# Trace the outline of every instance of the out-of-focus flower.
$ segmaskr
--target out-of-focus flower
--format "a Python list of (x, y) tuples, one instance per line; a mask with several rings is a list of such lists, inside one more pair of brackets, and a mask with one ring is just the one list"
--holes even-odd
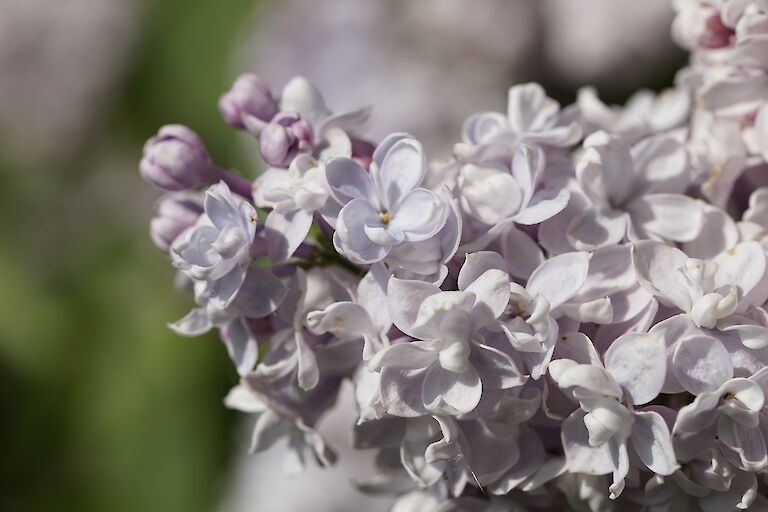
[(139, 168), (142, 177), (151, 183), (163, 189), (171, 191), (182, 191), (213, 183), (218, 180), (218, 169), (213, 164), (201, 140), (193, 131), (183, 125), (168, 125), (161, 128), (156, 136), (149, 139), (145, 145), (142, 159)]
[(257, 75), (249, 73), (240, 75), (235, 81), (231, 89), (220, 97), (218, 105), (220, 113), (226, 122), (235, 128), (244, 129), (243, 115), (253, 116), (268, 123), (278, 111), (278, 106), (267, 83)]
[(150, 221), (150, 235), (157, 248), (167, 252), (176, 238), (184, 231), (196, 223), (203, 210), (202, 200), (198, 197), (190, 194), (178, 193), (173, 193), (163, 196), (156, 204), (157, 216)]

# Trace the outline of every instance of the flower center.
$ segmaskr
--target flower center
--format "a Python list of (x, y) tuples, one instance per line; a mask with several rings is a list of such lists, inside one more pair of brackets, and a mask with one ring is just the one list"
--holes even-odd
[(381, 222), (385, 225), (389, 223), (391, 219), (391, 215), (389, 212), (385, 211), (386, 212), (382, 212), (379, 214)]

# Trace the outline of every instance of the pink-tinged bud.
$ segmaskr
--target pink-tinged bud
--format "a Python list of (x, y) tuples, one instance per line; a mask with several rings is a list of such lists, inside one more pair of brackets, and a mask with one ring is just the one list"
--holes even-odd
[(711, 49), (723, 48), (730, 45), (735, 34), (733, 29), (724, 25), (720, 14), (713, 14), (706, 20), (704, 33), (699, 37), (699, 44), (703, 47)]
[(364, 140), (352, 138), (351, 140), (352, 150), (351, 158), (358, 162), (363, 168), (368, 169), (372, 160), (372, 157), (375, 147), (372, 143)]
[(280, 112), (271, 121), (261, 132), (259, 137), (260, 143), (260, 152), (265, 161), (269, 164), (278, 167), (288, 167), (295, 156), (300, 152), (311, 150), (312, 138), (312, 127), (296, 113)]
[(243, 113), (250, 115), (268, 123), (278, 111), (278, 106), (267, 83), (256, 74), (243, 74), (236, 79), (231, 89), (221, 96), (218, 103), (219, 112), (228, 124), (239, 129), (246, 129), (242, 117)]
[(180, 125), (166, 125), (160, 129), (157, 135), (149, 139), (145, 145), (142, 159), (139, 166), (140, 173), (144, 179), (160, 188), (170, 191), (181, 191), (212, 183), (217, 180), (218, 170), (212, 163), (208, 154), (199, 137), (187, 127)]
[(182, 193), (173, 193), (163, 196), (156, 204), (157, 215), (150, 221), (150, 236), (155, 245), (160, 249), (167, 252), (176, 238), (185, 230), (195, 224), (203, 211), (202, 201), (194, 196)]

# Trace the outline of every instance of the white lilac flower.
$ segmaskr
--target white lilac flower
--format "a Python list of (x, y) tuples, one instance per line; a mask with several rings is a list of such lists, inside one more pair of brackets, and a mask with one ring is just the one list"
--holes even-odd
[[(335, 458), (316, 428), (324, 415), (344, 414), (343, 382), (354, 385), (353, 445), (372, 454), (378, 474), (355, 482), (362, 491), (393, 496), (395, 511), (585, 511), (768, 510), (768, 497), (760, 481), (768, 471), (768, 310), (768, 182), (764, 177), (768, 152), (768, 0), (678, 0), (674, 36), (692, 51), (691, 65), (677, 74), (674, 88), (660, 95), (640, 90), (623, 106), (607, 106), (590, 87), (580, 90), (576, 104), (562, 107), (534, 83), (511, 87), (507, 114), (485, 112), (470, 116), (450, 159), (428, 162), (420, 143), (404, 133), (391, 134), (376, 146), (357, 138), (368, 109), (334, 115), (307, 79), (291, 79), (278, 99), (260, 77), (245, 74), (221, 99), (220, 110), (228, 125), (259, 137), (262, 156), (273, 165), (252, 184), (213, 165), (199, 138), (187, 129), (165, 129), (146, 146), (140, 172), (159, 187), (178, 192), (220, 181), (204, 191), (165, 196), (150, 229), (154, 243), (169, 252), (182, 289), (193, 293), (196, 306), (170, 328), (189, 337), (217, 328), (241, 379), (225, 404), (257, 416), (251, 450), (260, 452), (286, 438), (296, 469), (308, 452), (324, 466)], [(256, 206), (270, 210), (263, 225), (257, 222)], [(582, 147), (571, 148), (586, 134)]]
[(440, 196), (429, 190), (419, 187), (426, 169), (425, 158), (421, 144), (405, 134), (393, 134), (386, 138), (375, 150), (369, 175), (355, 160), (347, 158), (332, 159), (326, 166), (326, 174), (331, 196), (341, 208), (336, 219), (328, 219), (335, 224), (334, 244), (339, 252), (354, 262), (360, 264), (372, 263), (383, 260), (395, 246), (403, 243), (424, 241), (434, 236), (445, 224), (448, 214), (448, 207)]
[(557, 189), (542, 187), (542, 176), (545, 165), (545, 155), (541, 148), (520, 144), (512, 159), (511, 168), (505, 163), (474, 164), (468, 163), (462, 166), (458, 178), (456, 188), (462, 210), (468, 218), (479, 224), (472, 239), (463, 245), (463, 250), (469, 252), (485, 248), (489, 243), (505, 233), (515, 229), (513, 224), (536, 225), (554, 216), (566, 207), (570, 197), (569, 191), (563, 187)]
[(508, 94), (508, 109), (506, 115), (495, 112), (487, 112), (473, 115), (466, 120), (462, 129), (462, 143), (454, 145), (454, 152), (462, 161), (489, 162), (500, 160), (509, 160), (518, 144), (523, 143), (542, 146), (567, 147), (577, 143), (581, 136), (579, 124), (562, 119), (559, 103), (547, 96), (540, 84), (530, 83), (510, 87)]
[(576, 295), (587, 280), (590, 256), (584, 252), (574, 252), (556, 256), (544, 262), (533, 271), (525, 287), (515, 283), (510, 283), (509, 302), (498, 324), (513, 348), (518, 352), (533, 379), (538, 379), (545, 373), (553, 352), (559, 331), (555, 317), (565, 313), (579, 316), (588, 315), (587, 310), (598, 311), (610, 311), (610, 304), (603, 299), (597, 299), (588, 305), (567, 305), (568, 301)]
[(664, 137), (646, 139), (630, 149), (624, 140), (604, 132), (595, 132), (584, 141), (584, 153), (578, 158), (576, 177), (582, 190), (592, 204), (573, 220), (565, 234), (576, 249), (587, 250), (618, 243), (625, 240), (657, 239), (682, 242), (691, 240), (698, 236), (703, 224), (703, 209), (698, 202), (682, 194), (689, 184), (687, 156), (684, 147), (672, 138)]
[(234, 299), (245, 279), (247, 269), (251, 261), (251, 248), (257, 228), (257, 214), (255, 208), (248, 202), (234, 197), (225, 183), (221, 182), (206, 190), (204, 202), (204, 213), (195, 225), (185, 231), (176, 238), (171, 248), (171, 254), (173, 265), (194, 280), (207, 282), (209, 299), (212, 305), (219, 309), (226, 309)]
[(746, 347), (761, 348), (768, 344), (768, 330), (755, 331), (751, 326), (742, 327), (741, 323), (731, 321), (732, 315), (747, 313), (766, 300), (765, 294), (756, 286), (764, 280), (766, 269), (766, 258), (764, 250), (757, 242), (743, 242), (708, 261), (688, 257), (678, 249), (653, 241), (634, 243), (632, 251), (633, 264), (640, 284), (660, 300), (681, 310), (686, 319), (698, 328), (732, 331), (738, 334)]
[(613, 482), (610, 488), (611, 498), (617, 498), (624, 488), (624, 481), (630, 469), (630, 449), (643, 464), (656, 474), (669, 475), (678, 469), (668, 427), (661, 415), (650, 409), (636, 410), (635, 406), (643, 405), (653, 400), (661, 390), (666, 370), (666, 358), (663, 338), (651, 334), (635, 333), (625, 335), (616, 340), (604, 355), (605, 367), (597, 361), (587, 365), (566, 358), (550, 362), (550, 375), (561, 388), (570, 390), (581, 406), (563, 422), (562, 441), (569, 470), (596, 475), (613, 473)]
[(390, 274), (381, 263), (372, 265), (369, 271), (364, 278), (360, 280), (351, 301), (336, 302), (323, 309), (310, 312), (307, 318), (307, 324), (310, 330), (316, 334), (330, 333), (341, 339), (351, 340), (363, 338), (364, 342), (363, 355), (363, 360), (367, 361), (378, 351), (389, 345), (389, 339), (387, 334), (392, 325), (387, 304), (387, 287)]
[(265, 232), (269, 257), (276, 263), (284, 262), (292, 255), (307, 236), (313, 220), (314, 213), (325, 206), (328, 195), (324, 177), (324, 165), (309, 154), (302, 154), (293, 159), (288, 169), (270, 168), (255, 181), (253, 188), (254, 204), (263, 208), (272, 208), (265, 222)]
[(381, 392), (387, 413), (402, 416), (419, 416), (427, 413), (453, 415), (470, 412), (479, 404), (484, 389), (504, 389), (521, 385), (525, 380), (510, 357), (497, 349), (483, 343), (483, 338), (477, 331), (495, 321), (506, 309), (509, 298), (509, 278), (502, 270), (486, 267), (483, 253), (469, 254), (458, 278), (458, 291), (443, 292), (436, 286), (428, 283), (390, 278), (388, 290), (389, 307), (395, 326), (414, 340), (394, 344), (376, 354), (368, 363), (370, 369), (381, 372)]
[(726, 374), (718, 375), (716, 371), (704, 384), (701, 391), (693, 402), (680, 409), (674, 427), (673, 433), (676, 452), (681, 460), (695, 459), (703, 452), (712, 449), (719, 449), (727, 460), (737, 468), (750, 472), (758, 472), (768, 467), (768, 456), (764, 430), (767, 419), (764, 414), (766, 386), (768, 385), (768, 368), (764, 368), (748, 378), (729, 378)]
[(183, 336), (200, 336), (215, 327), (220, 329), (221, 337), (230, 357), (239, 374), (243, 375), (252, 370), (258, 357), (257, 339), (248, 324), (248, 319), (262, 318), (274, 313), (287, 294), (287, 289), (280, 279), (268, 270), (257, 266), (250, 266), (247, 272), (241, 288), (230, 305), (224, 308), (217, 307), (210, 299), (211, 290), (207, 282), (200, 281), (194, 282), (195, 298), (198, 305), (185, 316), (168, 326), (175, 332)]
[(315, 427), (320, 416), (333, 404), (340, 383), (339, 379), (324, 380), (310, 392), (299, 398), (292, 396), (285, 391), (268, 385), (251, 374), (245, 376), (238, 385), (231, 389), (224, 400), (225, 406), (256, 416), (250, 447), (250, 453), (261, 452), (270, 448), (283, 437), (288, 437), (291, 451), (286, 461), (286, 469), (290, 472), (298, 472), (304, 465), (305, 451), (310, 451), (321, 466), (331, 466), (336, 458), (335, 452), (325, 441)]

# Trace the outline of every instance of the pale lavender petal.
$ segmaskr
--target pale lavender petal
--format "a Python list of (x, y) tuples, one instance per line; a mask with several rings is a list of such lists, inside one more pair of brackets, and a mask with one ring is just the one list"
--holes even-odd
[(349, 158), (334, 158), (325, 165), (325, 174), (330, 193), (334, 200), (343, 206), (353, 199), (360, 198), (365, 199), (371, 202), (375, 202), (375, 190), (370, 176), (356, 161)]
[(686, 390), (695, 395), (716, 390), (721, 385), (733, 377), (733, 369), (728, 352), (720, 341), (710, 336), (701, 334), (683, 337), (679, 340), (673, 356), (673, 369), (678, 380)]
[(665, 475), (671, 475), (679, 468), (673, 448), (669, 430), (665, 421), (658, 413), (637, 411), (634, 416), (634, 421), (630, 438), (636, 452), (645, 465), (656, 474)]
[(393, 277), (389, 280), (388, 291), (389, 310), (392, 320), (396, 327), (406, 334), (418, 338), (423, 331), (416, 326), (420, 305), (429, 297), (441, 293), (440, 289), (433, 284), (417, 281), (397, 279)]
[(495, 269), (503, 272), (507, 271), (506, 263), (502, 257), (497, 253), (493, 251), (478, 251), (466, 255), (466, 259), (459, 272), (458, 277), (458, 289), (464, 291), (476, 280), (482, 276), (488, 270)]
[(656, 241), (643, 241), (633, 244), (632, 249), (633, 264), (639, 281), (650, 293), (671, 303), (684, 311), (689, 311), (692, 306), (687, 280), (681, 270), (688, 258), (681, 250)]
[(645, 195), (634, 201), (626, 207), (633, 224), (645, 231), (651, 233), (667, 240), (686, 242), (694, 240), (702, 230), (704, 218), (704, 209), (701, 202), (680, 194), (668, 194), (658, 193)]
[(235, 300), (239, 311), (246, 317), (259, 318), (266, 316), (275, 311), (287, 294), (287, 289), (280, 279), (267, 269), (251, 265), (248, 270), (242, 286)]
[(415, 188), (420, 184), (426, 170), (426, 161), (422, 146), (419, 142), (411, 138), (401, 138), (393, 143), (381, 160), (381, 163), (372, 170), (374, 182), (378, 190), (379, 197), (386, 203), (381, 206), (388, 209), (394, 208), (406, 194)]
[(274, 210), (270, 212), (265, 223), (265, 231), (269, 258), (276, 263), (281, 263), (290, 258), (308, 234), (313, 218), (312, 214), (302, 209), (297, 209), (286, 212), (281, 212)]
[(522, 231), (511, 225), (508, 229), (504, 231), (500, 237), (500, 242), (503, 256), (510, 274), (515, 277), (521, 278), (527, 280), (535, 269), (545, 261), (543, 252), (540, 246), (529, 235)]
[(589, 207), (574, 218), (570, 223), (565, 234), (571, 245), (580, 250), (590, 250), (619, 243), (624, 239), (627, 232), (629, 217), (625, 212), (619, 210), (603, 209), (596, 207)]
[(654, 399), (661, 390), (665, 379), (666, 369), (666, 351), (663, 337), (657, 334), (635, 333), (629, 333), (615, 340), (605, 353), (605, 366), (617, 383), (629, 397), (632, 403), (636, 405), (642, 405)]
[(482, 385), (477, 371), (471, 365), (464, 373), (456, 373), (444, 369), (439, 365), (432, 365), (427, 372), (422, 391), (422, 399), (426, 408), (431, 412), (435, 414), (455, 415), (469, 412), (475, 408), (479, 402), (482, 392)]
[(543, 189), (533, 194), (528, 204), (518, 213), (514, 217), (515, 222), (525, 225), (536, 225), (560, 213), (567, 205), (570, 199), (571, 195), (570, 191), (566, 189)]
[(387, 227), (400, 230), (403, 234), (403, 240), (413, 242), (425, 240), (435, 235), (445, 224), (447, 212), (447, 207), (439, 197), (431, 191), (419, 188), (406, 193), (392, 211), (392, 217)]
[(713, 258), (718, 265), (718, 269), (715, 275), (715, 287), (734, 285), (738, 288), (741, 298), (748, 294), (764, 278), (766, 267), (766, 258), (765, 251), (758, 242), (751, 241), (741, 243), (729, 250)]
[(240, 375), (244, 375), (252, 370), (258, 357), (258, 348), (256, 339), (244, 323), (238, 319), (230, 323), (221, 329), (221, 337), (227, 349), (229, 355), (237, 370)]
[(583, 285), (587, 277), (589, 266), (589, 254), (585, 252), (572, 252), (556, 256), (545, 261), (533, 272), (528, 281), (526, 289), (532, 297), (541, 295), (547, 299), (553, 310), (574, 296)]

